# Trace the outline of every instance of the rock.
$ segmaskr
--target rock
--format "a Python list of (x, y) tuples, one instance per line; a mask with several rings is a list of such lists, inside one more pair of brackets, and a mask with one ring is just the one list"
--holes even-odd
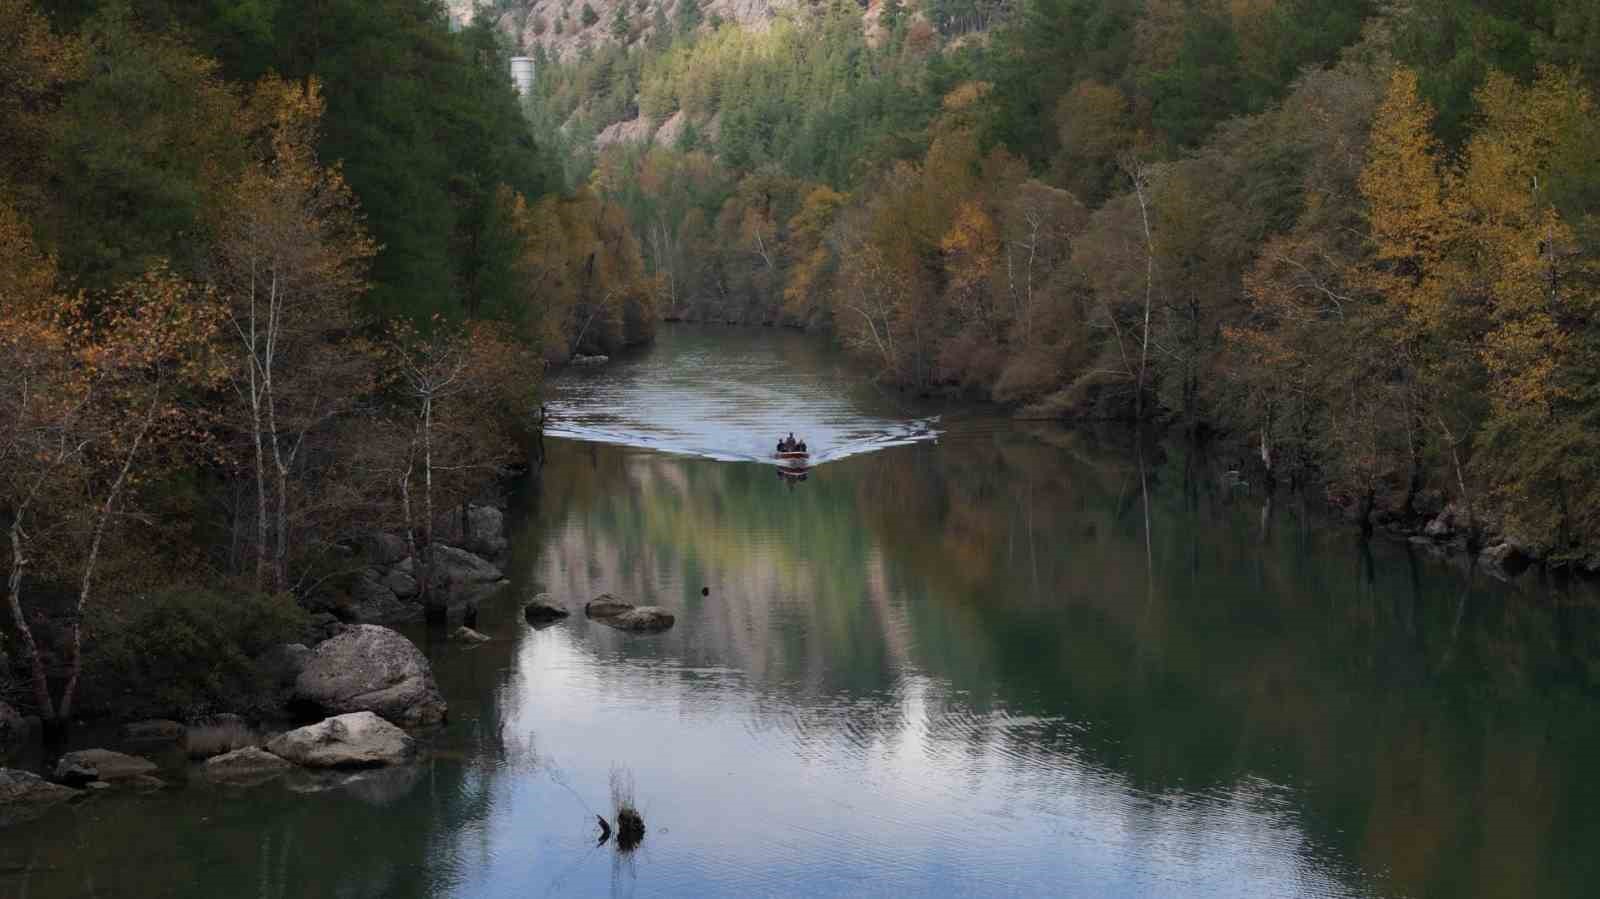
[(298, 765), (315, 768), (365, 767), (399, 764), (412, 760), (416, 753), (416, 742), (399, 728), (371, 712), (361, 711), (329, 718), (319, 723), (290, 731), (272, 740), (266, 747), (268, 752)]
[(465, 547), (470, 551), (481, 555), (494, 556), (504, 552), (509, 548), (509, 542), (506, 538), (503, 513), (496, 507), (485, 505), (467, 505), (467, 533), (465, 537)]
[(309, 662), (313, 651), (303, 643), (277, 644), (265, 651), (257, 660), (259, 667), (281, 687), (291, 687)]
[(410, 574), (391, 568), (381, 579), (380, 583), (389, 590), (399, 599), (409, 599), (418, 595), (419, 589), (417, 582)]
[(428, 660), (412, 642), (389, 628), (366, 624), (352, 626), (340, 635), (319, 645), (295, 682), (294, 698), (331, 714), (370, 711), (399, 724), (410, 726), (437, 724), (445, 719), (447, 707), (436, 686)]
[(1483, 549), (1479, 556), (1479, 564), (1498, 577), (1512, 578), (1522, 573), (1531, 563), (1529, 556), (1517, 545), (1508, 541), (1503, 541)]
[(0, 828), (30, 820), (42, 814), (53, 805), (78, 795), (77, 791), (48, 781), (31, 772), (0, 767)]
[(451, 633), (451, 639), (457, 642), (461, 642), (471, 644), (479, 644), (489, 642), (493, 639), (466, 626), (461, 626)]
[(29, 733), (29, 728), (23, 717), (10, 704), (0, 700), (0, 747), (8, 746), (21, 741)]
[(160, 778), (148, 775), (140, 775), (121, 782), (125, 785), (132, 787), (143, 793), (158, 791), (167, 788), (168, 784)]
[(206, 777), (213, 780), (232, 783), (249, 782), (253, 783), (262, 782), (294, 768), (292, 763), (265, 750), (255, 747), (248, 747), (209, 759), (201, 766)]
[(641, 816), (638, 811), (630, 807), (624, 807), (617, 812), (617, 846), (625, 851), (630, 851), (638, 846), (645, 834), (645, 827)]
[(484, 597), (501, 588), (504, 575), (500, 569), (481, 557), (456, 547), (436, 543), (430, 550), (434, 568), (431, 574), (433, 594), (431, 601), (446, 606), (446, 617), (451, 620), (460, 620), (464, 617), (470, 617), (469, 612)]
[(616, 615), (599, 619), (603, 624), (623, 630), (639, 632), (658, 632), (671, 628), (675, 622), (675, 616), (661, 607), (648, 606), (635, 608)]
[(58, 782), (67, 783), (101, 780), (107, 781), (130, 778), (151, 774), (159, 769), (157, 765), (147, 759), (103, 749), (96, 748), (65, 753), (58, 762), (55, 772), (55, 778)]
[(182, 723), (165, 719), (152, 719), (126, 724), (122, 730), (123, 739), (132, 742), (177, 742), (183, 738), (187, 729)]
[(365, 537), (362, 542), (366, 556), (371, 564), (382, 566), (392, 565), (401, 561), (409, 555), (409, 549), (406, 540), (398, 535), (381, 532), (373, 532)]
[(620, 600), (609, 594), (601, 594), (585, 604), (585, 615), (590, 618), (605, 618), (621, 614), (636, 608), (633, 604)]
[(351, 588), (351, 604), (345, 608), (348, 615), (355, 622), (365, 624), (393, 623), (417, 619), (421, 614), (421, 608), (414, 603), (402, 602), (391, 588), (380, 579), (384, 576), (378, 569), (367, 569), (358, 574)]
[(113, 787), (110, 783), (103, 781), (93, 781), (86, 784), (84, 788), (94, 791), (102, 791), (111, 789)]
[(314, 645), (332, 637), (343, 631), (345, 625), (333, 614), (329, 612), (319, 612), (310, 616), (305, 643), (307, 645)]
[(431, 581), (437, 585), (469, 585), (494, 584), (504, 577), (503, 571), (488, 561), (466, 550), (443, 544), (437, 544), (431, 548), (433, 568)]
[(604, 365), (609, 362), (609, 357), (605, 355), (583, 355), (579, 354), (572, 357), (570, 361), (571, 365), (584, 367)]
[(536, 596), (524, 607), (523, 612), (525, 619), (533, 624), (546, 623), (566, 618), (570, 614), (567, 609), (554, 602), (550, 594), (542, 593)]

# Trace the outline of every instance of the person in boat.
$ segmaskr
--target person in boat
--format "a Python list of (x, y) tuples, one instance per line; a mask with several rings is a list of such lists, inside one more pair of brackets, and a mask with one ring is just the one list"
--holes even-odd
[(806, 444), (802, 439), (798, 443), (796, 448), (798, 452), (807, 453), (808, 451)]

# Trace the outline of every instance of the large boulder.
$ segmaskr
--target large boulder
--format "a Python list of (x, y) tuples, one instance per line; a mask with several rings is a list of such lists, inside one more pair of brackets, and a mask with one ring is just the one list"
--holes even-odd
[(33, 773), (16, 769), (0, 768), (0, 828), (28, 821), (40, 815), (50, 807), (78, 795), (77, 791), (47, 781)]
[(506, 538), (503, 513), (496, 507), (484, 505), (468, 505), (466, 518), (467, 530), (464, 543), (467, 549), (480, 555), (495, 556), (506, 551), (509, 547), (509, 542)]
[(396, 564), (406, 558), (409, 554), (407, 542), (402, 536), (381, 532), (373, 532), (363, 539), (363, 548), (367, 559), (372, 565), (383, 566)]
[(391, 623), (413, 620), (420, 617), (422, 610), (417, 604), (402, 601), (385, 581), (386, 574), (377, 568), (368, 568), (358, 573), (351, 589), (351, 602), (346, 608), (347, 615), (353, 621), (366, 624)]
[(56, 780), (65, 783), (84, 783), (95, 780), (108, 781), (134, 778), (152, 774), (158, 770), (158, 766), (147, 759), (99, 748), (68, 752), (61, 757), (55, 769)]
[(294, 699), (330, 714), (369, 711), (404, 726), (430, 725), (444, 721), (448, 707), (437, 689), (428, 660), (410, 640), (385, 626), (355, 625), (317, 646), (295, 683)]
[(598, 619), (603, 624), (623, 630), (639, 632), (658, 632), (671, 628), (675, 622), (675, 616), (661, 607), (647, 606), (634, 608), (619, 614)]
[(266, 751), (298, 765), (315, 768), (371, 767), (404, 763), (413, 759), (416, 753), (416, 742), (401, 729), (370, 712), (363, 711), (331, 717), (319, 723), (287, 732), (268, 743)]
[(269, 647), (257, 660), (257, 664), (266, 675), (272, 678), (275, 684), (281, 687), (291, 688), (310, 661), (313, 651), (303, 643), (286, 643)]
[(416, 597), (419, 592), (419, 587), (416, 581), (409, 572), (400, 570), (398, 567), (390, 570), (381, 577), (380, 583), (391, 591), (395, 597), (402, 600)]
[[(432, 562), (430, 602), (445, 609), (445, 617), (452, 621), (464, 621), (470, 625), (480, 601), (500, 588), (506, 581), (500, 569), (482, 557), (453, 546), (435, 543), (429, 550)], [(418, 571), (418, 578), (422, 577), (423, 571)]]

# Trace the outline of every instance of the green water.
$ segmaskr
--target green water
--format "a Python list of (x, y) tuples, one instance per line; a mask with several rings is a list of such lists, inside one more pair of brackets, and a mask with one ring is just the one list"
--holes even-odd
[[(1210, 462), (1170, 445), (1141, 452), (1126, 436), (1017, 425), (970, 410), (926, 408), (876, 390), (819, 340), (761, 331), (670, 329), (648, 354), (553, 384), (558, 425), (542, 487), (520, 498), (511, 592), (486, 605), (479, 621), (496, 641), (472, 650), (414, 635), (431, 655), (452, 715), (420, 767), (329, 781), (300, 777), (246, 790), (188, 784), (153, 796), (101, 795), (0, 835), (0, 896), (1039, 896), (1592, 896), (1599, 876), (1600, 607), (1591, 591), (1526, 580), (1510, 586), (1393, 544), (1362, 545), (1312, 507), (1227, 486)], [(602, 591), (671, 608), (679, 621), (662, 636), (628, 636), (579, 617), (536, 632), (519, 619), (517, 600), (539, 588), (575, 604)], [(635, 853), (595, 845), (592, 811), (606, 811), (612, 769), (630, 772), (650, 831)], [(804, 482), (782, 478), (763, 455), (781, 428), (807, 435), (820, 462)], [(167, 778), (185, 783), (183, 763), (169, 759)]]

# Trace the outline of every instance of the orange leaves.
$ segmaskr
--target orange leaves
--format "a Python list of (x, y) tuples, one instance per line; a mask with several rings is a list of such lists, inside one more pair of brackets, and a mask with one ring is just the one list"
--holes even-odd
[(978, 203), (969, 199), (959, 204), (950, 227), (940, 243), (940, 249), (949, 259), (948, 268), (955, 287), (965, 290), (978, 286), (990, 277), (1001, 251), (999, 230), (994, 221)]
[(1368, 203), (1370, 231), (1380, 266), (1374, 286), (1404, 306), (1418, 328), (1442, 328), (1448, 279), (1453, 275), (1445, 266), (1445, 256), (1457, 236), (1458, 212), (1452, 206), (1449, 191), (1453, 186), (1451, 173), (1442, 166), (1432, 132), (1433, 111), (1418, 94), (1416, 73), (1402, 68), (1394, 73), (1373, 125), (1368, 163), (1360, 178), (1360, 191)]

